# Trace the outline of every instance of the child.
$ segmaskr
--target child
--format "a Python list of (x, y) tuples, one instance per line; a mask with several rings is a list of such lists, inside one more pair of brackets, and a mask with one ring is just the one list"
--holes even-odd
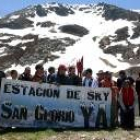
[(133, 86), (130, 81), (131, 80), (125, 80), (123, 85), (120, 91), (119, 97), (120, 109), (121, 112), (120, 113), (121, 125), (123, 128), (132, 129), (134, 128), (134, 110), (135, 96), (135, 92)]
[(13, 80), (17, 80), (18, 78), (18, 72), (15, 70), (11, 70), (10, 75), (11, 73), (11, 79)]
[(96, 80), (92, 77), (92, 72), (93, 74), (92, 69), (91, 70), (90, 68), (86, 70), (85, 73), (85, 78), (83, 80), (82, 86), (87, 87), (97, 88), (98, 86), (98, 84)]

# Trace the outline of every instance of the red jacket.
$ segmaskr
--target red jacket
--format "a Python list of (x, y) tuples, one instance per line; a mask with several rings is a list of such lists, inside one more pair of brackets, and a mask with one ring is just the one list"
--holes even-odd
[(134, 95), (135, 97), (134, 93), (135, 95), (133, 88), (132, 87), (128, 87), (126, 88), (122, 88), (122, 99), (125, 106), (132, 106), (134, 103), (135, 98)]

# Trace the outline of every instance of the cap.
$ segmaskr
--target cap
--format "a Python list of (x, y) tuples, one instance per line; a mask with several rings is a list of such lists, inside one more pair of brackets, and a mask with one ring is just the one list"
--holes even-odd
[(105, 72), (103, 70), (99, 70), (97, 73), (97, 75), (102, 74)]
[(61, 70), (67, 71), (67, 69), (65, 65), (60, 65), (59, 64), (58, 71)]

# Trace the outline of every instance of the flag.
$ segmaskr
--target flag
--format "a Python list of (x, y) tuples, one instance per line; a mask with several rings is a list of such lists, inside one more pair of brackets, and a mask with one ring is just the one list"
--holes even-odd
[(83, 69), (83, 55), (82, 57), (79, 61), (78, 60), (76, 65), (77, 67), (78, 74), (81, 78), (82, 75)]

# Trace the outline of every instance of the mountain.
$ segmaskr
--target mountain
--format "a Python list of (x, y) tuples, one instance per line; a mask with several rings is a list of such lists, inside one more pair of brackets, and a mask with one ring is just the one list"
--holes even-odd
[(55, 3), (49, 3), (51, 4), (46, 4), (31, 6), (16, 12), (10, 14), (0, 19), (0, 69), (5, 70), (16, 69), (22, 71), (25, 66), (29, 65), (34, 71), (34, 66), (38, 63), (43, 63), (45, 66), (45, 68), (52, 66), (58, 67), (59, 64), (64, 64), (68, 66), (75, 63), (83, 56), (84, 58), (84, 69), (89, 67), (93, 69), (94, 73), (101, 69), (111, 71), (115, 73), (122, 69), (126, 69), (130, 74), (136, 74), (140, 70), (139, 66), (140, 60), (140, 14), (137, 12), (123, 9), (116, 6), (103, 3), (87, 5), (67, 5)]

